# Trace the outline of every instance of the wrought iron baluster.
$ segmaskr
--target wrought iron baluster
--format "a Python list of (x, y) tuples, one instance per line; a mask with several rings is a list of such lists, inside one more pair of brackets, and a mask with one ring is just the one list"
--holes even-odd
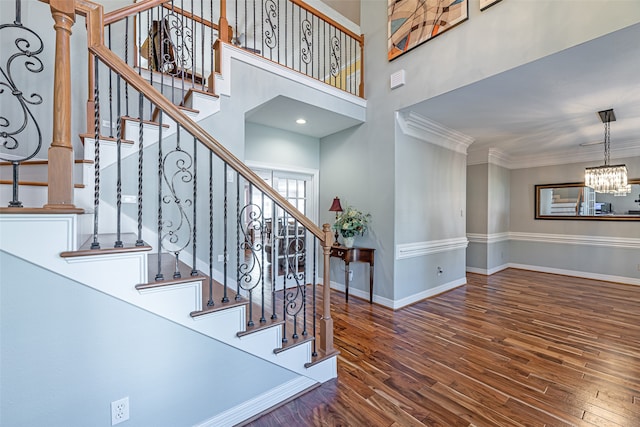
[[(223, 221), (223, 250), (224, 264), (223, 273), (224, 289), (222, 301), (224, 303), (229, 302), (228, 294), (227, 289), (228, 291), (228, 178), (228, 167), (227, 163), (224, 163), (224, 175), (223, 179), (224, 183), (224, 201), (223, 210), (224, 214)], [(236, 300), (239, 300), (239, 295), (236, 295)]]
[[(42, 61), (38, 56), (44, 49), (43, 41), (38, 34), (23, 25), (21, 21), (21, 0), (16, 0), (15, 5), (15, 22), (0, 25), (0, 34), (10, 31), (16, 37), (13, 44), (17, 51), (9, 55), (10, 51), (8, 47), (1, 52), (2, 56), (8, 55), (6, 62), (0, 69), (0, 94), (4, 93), (6, 88), (7, 92), (18, 105), (15, 109), (8, 108), (8, 110), (23, 112), (22, 119), (16, 124), (11, 122), (9, 114), (0, 116), (0, 125), (3, 129), (0, 133), (0, 159), (10, 162), (12, 166), (12, 199), (8, 202), (8, 207), (24, 207), (19, 199), (19, 170), (20, 164), (34, 157), (39, 153), (42, 146), (42, 134), (38, 123), (29, 107), (42, 104), (43, 97), (35, 92), (26, 97), (15, 81), (12, 67), (17, 64), (23, 65), (27, 72), (36, 74), (42, 72), (44, 68)], [(31, 146), (24, 144), (19, 141), (21, 134), (29, 129), (31, 122), (37, 135), (36, 143)], [(20, 149), (27, 154), (18, 154)]]
[[(278, 48), (278, 18), (277, 5), (274, 0), (267, 0), (264, 4), (264, 9), (263, 14), (266, 13), (266, 18), (261, 20), (263, 29), (262, 31), (264, 43), (270, 49), (270, 56), (272, 56), (273, 49)], [(268, 24), (266, 30), (264, 28), (264, 23)]]
[(276, 240), (277, 224), (276, 209), (276, 205), (272, 198), (271, 200), (272, 207), (271, 218), (271, 228), (270, 232), (271, 252), (271, 260), (272, 260), (270, 268), (271, 274), (272, 304), (272, 312), (271, 319), (273, 320), (277, 319), (276, 293), (277, 267), (278, 262), (276, 258)]
[[(129, 54), (129, 17), (125, 17), (125, 57), (124, 59), (125, 63), (129, 64), (128, 60)], [(128, 82), (125, 81), (125, 89), (124, 87), (125, 95), (125, 114), (129, 117), (129, 93)]]
[(181, 142), (182, 130), (181, 126), (177, 124), (176, 135), (176, 145), (174, 149), (168, 151), (163, 158), (163, 167), (162, 174), (165, 186), (168, 191), (162, 201), (167, 207), (167, 213), (168, 219), (162, 222), (162, 245), (164, 249), (174, 254), (175, 260), (173, 278), (180, 278), (179, 263), (180, 254), (191, 244), (192, 234), (192, 225), (187, 212), (188, 208), (193, 205), (193, 200), (189, 197), (182, 198), (180, 194), (186, 191), (186, 186), (194, 180), (193, 167), (193, 156), (183, 149)]
[[(312, 305), (313, 309), (312, 314), (312, 333), (314, 338), (316, 337), (317, 326), (316, 322), (317, 312), (317, 297), (316, 293), (317, 289), (317, 282), (316, 278), (317, 270), (317, 239), (312, 235), (313, 245), (313, 253), (312, 276)], [(318, 355), (317, 351), (316, 340), (314, 339), (312, 345), (313, 347), (312, 356), (315, 357)]]
[(236, 240), (235, 244), (236, 252), (236, 300), (240, 299), (240, 259), (240, 228), (238, 225), (240, 222), (240, 192), (239, 173), (235, 171), (236, 193), (236, 225)]
[(158, 172), (157, 170), (158, 178), (158, 200), (157, 223), (157, 270), (155, 278), (156, 281), (165, 280), (161, 269), (162, 257), (162, 239), (163, 211), (162, 207), (163, 203), (162, 189), (163, 167), (164, 160), (163, 155), (163, 137), (162, 133), (163, 111), (160, 109), (158, 118), (159, 128), (158, 153)]
[(91, 245), (91, 249), (100, 249), (100, 245), (98, 241), (98, 228), (100, 193), (100, 125), (99, 72), (99, 64), (98, 57), (94, 55), (94, 207), (93, 240)]
[(117, 134), (116, 138), (117, 158), (116, 198), (116, 242), (114, 243), (114, 247), (119, 248), (123, 247), (123, 243), (121, 239), (121, 221), (122, 199), (122, 155), (121, 151), (122, 141), (122, 133), (121, 124), (122, 120), (121, 113), (121, 79), (120, 75), (117, 75), (116, 80), (116, 111), (117, 115), (116, 124), (116, 130)]
[(193, 141), (193, 151), (194, 149), (193, 158), (193, 208), (192, 217), (193, 215), (192, 244), (192, 249), (193, 255), (191, 276), (198, 276), (197, 263), (197, 245), (196, 241), (197, 233), (197, 157), (198, 141), (194, 136)]
[(138, 105), (139, 109), (138, 114), (138, 172), (138, 183), (137, 206), (137, 231), (138, 233), (136, 242), (136, 246), (143, 246), (144, 242), (142, 238), (143, 212), (143, 165), (144, 143), (144, 97), (142, 93), (139, 93), (139, 100)]
[(266, 323), (265, 312), (265, 279), (264, 275), (265, 257), (265, 225), (266, 227), (265, 218), (265, 194), (261, 191), (261, 205), (260, 210), (262, 213), (261, 217), (260, 232), (260, 247), (258, 248), (261, 255), (260, 270), (261, 298), (261, 312), (260, 323)]
[(214, 223), (213, 208), (214, 197), (213, 186), (213, 153), (209, 151), (209, 278), (208, 282), (209, 286), (209, 298), (207, 304), (207, 306), (211, 307), (215, 305), (213, 297), (213, 258), (214, 254), (213, 239), (213, 227)]
[[(112, 77), (113, 73), (110, 68), (108, 72), (109, 74), (109, 80), (108, 78), (109, 86), (108, 92), (109, 94), (109, 135), (112, 139), (114, 137), (113, 132), (113, 98)], [(108, 47), (110, 51), (112, 49), (111, 42), (111, 33), (112, 25), (108, 25)]]

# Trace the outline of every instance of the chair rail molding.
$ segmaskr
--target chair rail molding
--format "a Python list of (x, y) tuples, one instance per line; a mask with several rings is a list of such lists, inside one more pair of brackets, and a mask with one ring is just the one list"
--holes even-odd
[(592, 246), (598, 246), (615, 248), (634, 249), (640, 249), (640, 238), (632, 238), (604, 236), (570, 235), (537, 233), (515, 232), (509, 232), (509, 240), (549, 243)]
[(467, 237), (456, 238), (439, 240), (418, 242), (402, 244), (398, 244), (396, 247), (396, 258), (397, 260), (417, 257), (467, 248), (469, 242)]
[(470, 243), (480, 243), (491, 244), (509, 240), (509, 232), (502, 232), (500, 233), (483, 234), (473, 233), (467, 233), (467, 238)]
[(412, 111), (406, 112), (396, 112), (396, 120), (401, 130), (404, 134), (447, 149), (466, 155), (468, 147), (474, 142), (473, 138), (467, 135), (447, 127)]

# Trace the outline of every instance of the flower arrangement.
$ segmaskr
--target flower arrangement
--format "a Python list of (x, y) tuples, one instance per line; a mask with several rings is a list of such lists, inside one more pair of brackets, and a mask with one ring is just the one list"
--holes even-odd
[(339, 231), (343, 237), (352, 237), (358, 234), (363, 235), (367, 230), (372, 217), (370, 213), (365, 214), (361, 211), (350, 206), (348, 206), (343, 212), (339, 214), (336, 221), (333, 226), (333, 229)]

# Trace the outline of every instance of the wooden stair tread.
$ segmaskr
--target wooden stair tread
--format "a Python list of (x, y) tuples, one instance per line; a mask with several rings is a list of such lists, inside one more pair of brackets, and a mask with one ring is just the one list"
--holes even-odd
[(339, 355), (340, 353), (339, 351), (334, 349), (334, 350), (328, 353), (324, 353), (321, 349), (317, 349), (317, 354), (316, 356), (312, 356), (312, 361), (304, 364), (305, 368), (309, 368), (313, 366), (331, 358)]
[(225, 309), (248, 304), (248, 300), (241, 296), (237, 298), (237, 293), (230, 288), (227, 288), (227, 302), (223, 302), (224, 292), (224, 285), (216, 280), (212, 280), (213, 305), (211, 306), (207, 305), (209, 301), (209, 276), (205, 275), (205, 281), (203, 281), (202, 292), (202, 310), (190, 312), (190, 316), (194, 318)]
[[(32, 186), (47, 187), (48, 183), (46, 182), (34, 181), (20, 181), (19, 179), (18, 184), (20, 186)], [(14, 181), (10, 180), (0, 180), (0, 184), (5, 185), (12, 185)], [(73, 188), (85, 188), (85, 184), (81, 184), (75, 183)]]
[(306, 336), (301, 333), (299, 333), (299, 337), (295, 338), (291, 337), (292, 336), (287, 337), (287, 342), (282, 342), (280, 347), (273, 350), (273, 352), (277, 354), (307, 342), (313, 341), (316, 339), (311, 335), (307, 334)]
[[(99, 139), (102, 141), (106, 141), (114, 143), (117, 143), (117, 139), (116, 137), (112, 137), (101, 135), (99, 135)], [(79, 135), (83, 144), (85, 139), (95, 139), (95, 134), (92, 134), (84, 133)], [(134, 141), (123, 139), (121, 139), (121, 143), (124, 144), (133, 145)]]
[(174, 255), (169, 253), (162, 253), (160, 260), (160, 271), (164, 278), (160, 280), (155, 279), (158, 273), (158, 259), (159, 255), (155, 253), (148, 255), (148, 274), (149, 282), (136, 285), (136, 289), (140, 290), (166, 286), (180, 283), (184, 283), (207, 279), (208, 276), (197, 270), (193, 271), (191, 267), (179, 260), (177, 265), (178, 269), (179, 277), (174, 277), (176, 266)]
[(153, 248), (145, 242), (143, 246), (136, 246), (137, 236), (133, 233), (123, 233), (120, 237), (124, 247), (115, 247), (113, 246), (117, 238), (117, 234), (100, 234), (98, 237), (98, 241), (101, 246), (99, 249), (91, 249), (91, 245), (93, 241), (93, 237), (89, 238), (77, 251), (66, 251), (61, 253), (60, 256), (64, 258), (69, 258), (87, 256), (92, 256), (117, 253), (142, 252), (150, 251)]
[[(195, 114), (199, 114), (199, 110), (188, 107), (182, 105), (178, 105), (177, 108), (184, 112), (189, 112)], [(160, 109), (156, 107), (153, 112), (152, 115), (152, 120), (157, 122), (157, 118), (161, 110)]]
[[(127, 121), (136, 122), (140, 123), (140, 119), (138, 118), (133, 117), (129, 116), (122, 116), (120, 120), (125, 122)], [(156, 126), (159, 127), (161, 123), (151, 120), (142, 120), (143, 124), (148, 125)], [(163, 123), (162, 126), (164, 128), (168, 128), (171, 127), (167, 124)], [(121, 126), (121, 132), (124, 132), (124, 126)]]
[(236, 336), (241, 337), (246, 336), (259, 331), (272, 327), (284, 324), (284, 320), (278, 318), (272, 320), (270, 316), (266, 316), (266, 322), (254, 321), (254, 326), (246, 326), (246, 330), (237, 332)]
[(66, 214), (83, 214), (85, 209), (77, 208), (66, 208), (28, 207), (0, 207), (0, 214)]
[[(44, 165), (48, 165), (49, 161), (46, 159), (43, 160), (42, 159), (38, 160), (28, 160), (20, 163), (20, 167), (27, 166)], [(93, 160), (79, 159), (75, 159), (74, 162), (76, 164), (93, 164), (94, 162)], [(14, 164), (11, 162), (3, 161), (0, 162), (0, 166), (11, 166)]]
[(191, 87), (187, 92), (187, 93), (184, 98), (184, 100), (182, 104), (185, 104), (194, 93), (202, 94), (208, 96), (215, 98), (219, 98), (219, 95), (216, 94), (211, 92), (193, 87)]

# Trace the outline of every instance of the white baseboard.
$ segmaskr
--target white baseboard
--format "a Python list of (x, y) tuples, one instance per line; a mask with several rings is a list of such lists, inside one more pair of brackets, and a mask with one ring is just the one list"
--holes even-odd
[(296, 395), (317, 384), (316, 382), (306, 377), (300, 376), (268, 391), (256, 397), (220, 413), (215, 416), (195, 425), (195, 427), (230, 427), (238, 424), (278, 404), (287, 399)]
[(603, 281), (615, 282), (620, 283), (640, 286), (640, 279), (636, 278), (601, 274), (589, 272), (579, 271), (538, 266), (513, 263), (509, 263), (508, 267), (519, 269), (535, 271), (556, 274), (578, 277)]
[[(396, 310), (406, 306), (442, 293), (466, 284), (466, 278), (462, 278), (457, 280), (438, 286), (398, 300), (393, 300), (375, 295), (373, 297), (373, 301), (378, 304), (382, 305), (391, 309)], [(369, 299), (369, 293), (358, 289), (350, 288), (349, 296), (355, 296), (368, 301)], [(339, 291), (344, 292), (345, 288), (344, 284), (337, 283), (332, 281), (331, 284), (331, 288)]]
[(485, 275), (491, 275), (503, 270), (509, 268), (509, 264), (504, 264), (499, 266), (498, 266), (491, 269), (484, 269), (473, 267), (466, 266), (466, 270), (467, 272), (480, 274)]

